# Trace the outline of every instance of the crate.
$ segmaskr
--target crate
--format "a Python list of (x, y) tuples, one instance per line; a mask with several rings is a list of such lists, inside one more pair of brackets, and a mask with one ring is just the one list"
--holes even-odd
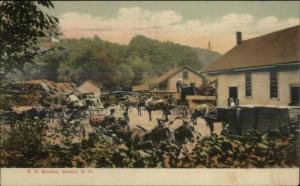
[(256, 109), (255, 107), (257, 114), (257, 130), (261, 132), (265, 132), (269, 130), (274, 130), (279, 128), (283, 126), (285, 126), (289, 124), (289, 116), (288, 109), (286, 108), (277, 108), (261, 107), (257, 107)]
[(255, 130), (257, 128), (256, 123), (256, 112), (254, 108), (243, 108), (240, 110), (239, 121), (240, 119), (239, 123), (241, 124), (241, 129), (242, 133), (244, 133), (248, 130)]
[(290, 116), (289, 118), (290, 113), (288, 109), (286, 108), (257, 107), (249, 108), (245, 107), (240, 108), (217, 108), (217, 119), (222, 122), (229, 124), (229, 129), (231, 133), (236, 134), (244, 134), (248, 130), (257, 130), (261, 132), (265, 132), (269, 130), (276, 130), (280, 128), (289, 124), (290, 122)]

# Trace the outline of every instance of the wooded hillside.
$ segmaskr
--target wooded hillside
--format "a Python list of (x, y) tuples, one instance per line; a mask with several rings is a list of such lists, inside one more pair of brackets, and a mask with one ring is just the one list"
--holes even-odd
[(88, 79), (103, 84), (105, 88), (112, 89), (129, 89), (133, 85), (139, 84), (148, 81), (153, 77), (161, 74), (176, 66), (181, 66), (186, 65), (191, 67), (196, 70), (201, 70), (203, 66), (215, 59), (218, 53), (202, 49), (185, 46), (171, 42), (162, 42), (145, 37), (141, 35), (136, 35), (128, 45), (122, 45), (105, 41), (97, 37), (90, 39), (85, 38), (79, 39), (64, 39), (59, 42), (51, 43), (54, 49), (37, 58), (35, 64), (26, 64), (24, 67), (24, 74), (17, 72), (9, 76), (19, 80), (40, 79), (46, 79), (54, 81), (67, 82), (71, 81), (79, 84)]

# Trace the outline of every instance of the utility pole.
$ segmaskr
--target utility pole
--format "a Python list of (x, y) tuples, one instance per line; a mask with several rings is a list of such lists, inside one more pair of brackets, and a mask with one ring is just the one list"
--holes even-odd
[(209, 49), (208, 58), (208, 63), (206, 64), (210, 64), (211, 62), (211, 54), (212, 46), (210, 41), (208, 41), (208, 51)]
[(211, 51), (212, 47), (211, 48), (211, 43), (212, 42), (208, 41), (208, 50)]

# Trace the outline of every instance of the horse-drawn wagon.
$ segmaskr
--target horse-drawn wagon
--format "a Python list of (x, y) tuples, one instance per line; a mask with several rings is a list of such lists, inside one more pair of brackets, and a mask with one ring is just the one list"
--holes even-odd
[(180, 104), (188, 106), (190, 108), (192, 108), (200, 104), (205, 104), (216, 105), (216, 91), (214, 85), (210, 82), (211, 83), (207, 83), (199, 87), (196, 87), (193, 83), (189, 86), (187, 85), (182, 87), (181, 89), (180, 96), (180, 100), (177, 101), (180, 103)]
[(100, 108), (98, 109), (94, 109), (90, 110), (90, 120), (89, 120), (91, 125), (93, 126), (97, 126), (101, 124), (102, 120), (103, 122), (107, 114), (107, 112), (104, 108)]

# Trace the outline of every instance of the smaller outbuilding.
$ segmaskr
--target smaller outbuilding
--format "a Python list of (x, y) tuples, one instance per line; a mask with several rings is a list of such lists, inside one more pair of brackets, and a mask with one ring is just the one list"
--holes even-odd
[(205, 80), (203, 76), (189, 67), (185, 66), (181, 67), (172, 69), (169, 71), (158, 77), (152, 79), (149, 83), (141, 85), (133, 86), (131, 90), (139, 92), (146, 91), (154, 91), (169, 92), (176, 93), (181, 91), (179, 90), (178, 89), (178, 83), (189, 85), (193, 84), (198, 87), (202, 85), (203, 84)]
[(99, 84), (91, 80), (88, 80), (84, 82), (78, 87), (78, 91), (83, 94), (88, 94), (101, 95), (102, 89), (103, 89), (102, 85)]

